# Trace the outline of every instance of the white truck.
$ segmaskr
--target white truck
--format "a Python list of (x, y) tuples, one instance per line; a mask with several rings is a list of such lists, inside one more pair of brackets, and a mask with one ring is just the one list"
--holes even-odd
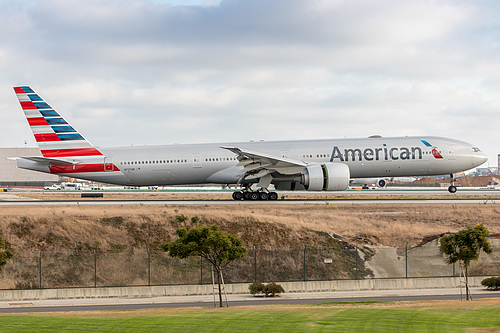
[(50, 186), (46, 186), (45, 185), (44, 190), (50, 190), (48, 191), (55, 190), (61, 190), (61, 186), (54, 184)]

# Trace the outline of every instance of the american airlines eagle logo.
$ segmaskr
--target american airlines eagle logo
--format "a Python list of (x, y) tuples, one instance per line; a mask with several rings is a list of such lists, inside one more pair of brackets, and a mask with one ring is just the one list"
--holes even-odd
[(430, 143), (425, 140), (421, 140), (422, 143), (428, 147), (429, 147), (433, 148), (431, 152), (433, 156), (437, 159), (442, 159), (443, 157), (436, 148), (437, 147), (432, 146)]

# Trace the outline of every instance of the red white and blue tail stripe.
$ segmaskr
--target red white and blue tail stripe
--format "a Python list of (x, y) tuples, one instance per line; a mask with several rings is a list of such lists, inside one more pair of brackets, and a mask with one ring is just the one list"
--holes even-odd
[(72, 126), (63, 118), (45, 101), (34, 91), (28, 86), (22, 86), (18, 87), (13, 87), (25, 115), (43, 156), (47, 158), (81, 157), (86, 156), (101, 156), (102, 154)]
[(94, 180), (113, 180), (115, 176), (124, 177), (119, 169), (112, 163), (112, 159), (107, 157), (87, 140), (83, 136), (32, 89), (28, 86), (13, 87), (37, 143), (41, 151), (42, 156), (32, 156), (16, 158), (19, 167), (27, 169), (64, 175), (71, 175), (78, 178)]

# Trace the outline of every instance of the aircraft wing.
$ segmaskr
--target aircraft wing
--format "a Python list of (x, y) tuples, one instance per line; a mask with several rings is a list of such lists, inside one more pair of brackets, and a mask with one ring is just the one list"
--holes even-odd
[(283, 175), (289, 175), (300, 174), (307, 165), (308, 164), (301, 161), (265, 154), (263, 153), (249, 151), (235, 147), (219, 147), (230, 151), (237, 155), (238, 162), (238, 166), (243, 166), (245, 173), (240, 182), (244, 180), (259, 179), (276, 172)]

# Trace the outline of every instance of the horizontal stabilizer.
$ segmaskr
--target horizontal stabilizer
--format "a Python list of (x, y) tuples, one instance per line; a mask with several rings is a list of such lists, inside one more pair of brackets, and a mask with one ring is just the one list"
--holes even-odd
[(59, 159), (40, 157), (42, 156), (30, 156), (28, 157), (21, 157), (11, 158), (9, 159), (15, 160), (22, 159), (29, 160), (35, 162), (53, 166), (69, 166), (76, 165), (80, 163), (79, 161), (70, 161)]

